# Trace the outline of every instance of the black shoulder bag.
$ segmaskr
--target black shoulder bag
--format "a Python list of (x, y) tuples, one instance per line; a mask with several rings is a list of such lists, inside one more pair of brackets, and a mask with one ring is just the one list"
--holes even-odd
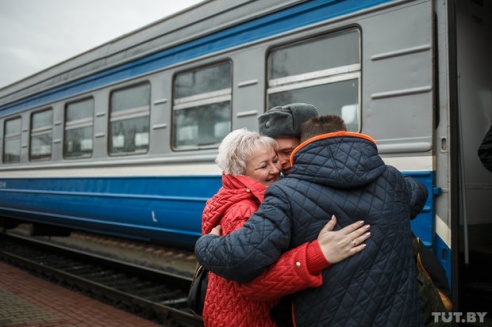
[(198, 262), (195, 271), (188, 296), (187, 301), (188, 306), (192, 311), (200, 316), (202, 316), (204, 305), (205, 298), (208, 282), (208, 271), (200, 264)]

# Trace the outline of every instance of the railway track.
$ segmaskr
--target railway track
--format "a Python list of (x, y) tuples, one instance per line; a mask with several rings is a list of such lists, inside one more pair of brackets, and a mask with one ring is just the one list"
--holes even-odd
[(51, 243), (19, 235), (0, 233), (0, 258), (5, 261), (44, 277), (64, 286), (72, 288), (101, 301), (158, 323), (176, 327), (187, 326), (192, 327), (203, 326), (202, 320), (191, 312), (186, 305), (186, 298), (191, 280), (190, 277), (146, 267)]

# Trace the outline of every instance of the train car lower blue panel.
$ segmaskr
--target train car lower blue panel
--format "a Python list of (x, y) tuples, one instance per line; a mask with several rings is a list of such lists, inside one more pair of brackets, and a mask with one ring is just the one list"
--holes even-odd
[(0, 210), (7, 217), (102, 233), (192, 247), (201, 233), (201, 215), (206, 201), (216, 193), (221, 185), (221, 176), (192, 176), (176, 177), (159, 177), (52, 178), (26, 179), (7, 179), (5, 187), (0, 190)]
[[(24, 179), (20, 178), (4, 179), (4, 187), (0, 188), (0, 213), (7, 217), (102, 233), (153, 241), (164, 242), (192, 247), (201, 233), (201, 215), (206, 202), (210, 198), (221, 188), (221, 176), (156, 176), (154, 177), (104, 177), (82, 178), (46, 178)], [(423, 182), (429, 190), (429, 196), (423, 211), (412, 222), (412, 230), (428, 246), (434, 245), (432, 198), (432, 172), (406, 174)]]

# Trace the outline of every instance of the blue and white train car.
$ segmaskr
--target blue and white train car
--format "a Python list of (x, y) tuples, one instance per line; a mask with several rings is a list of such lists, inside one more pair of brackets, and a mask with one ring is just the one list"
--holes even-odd
[(312, 103), (324, 114), (342, 115), (351, 131), (366, 133), (374, 138), (386, 163), (424, 182), (430, 194), (424, 210), (412, 223), (413, 231), (436, 253), (452, 282), (454, 307), (459, 309), (466, 293), (464, 279), (475, 264), (471, 253), (492, 246), (492, 173), (483, 168), (477, 156), (477, 148), (492, 122), (492, 57), (490, 41), (492, 34), (492, 4), (483, 0), (268, 0), (209, 0), (88, 51), (0, 90), (0, 221), (6, 228), (25, 221), (41, 226), (55, 226), (191, 247), (200, 234), (201, 213), (205, 203), (220, 187), (220, 172), (214, 162), (219, 142), (231, 130), (243, 127), (256, 130), (257, 117), (271, 107), (294, 102)]

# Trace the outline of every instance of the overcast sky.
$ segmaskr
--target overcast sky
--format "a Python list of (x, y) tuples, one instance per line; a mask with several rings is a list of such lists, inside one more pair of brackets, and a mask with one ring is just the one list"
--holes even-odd
[(162, 18), (197, 3), (202, 0), (0, 0), (0, 88), (8, 85), (67, 59)]

